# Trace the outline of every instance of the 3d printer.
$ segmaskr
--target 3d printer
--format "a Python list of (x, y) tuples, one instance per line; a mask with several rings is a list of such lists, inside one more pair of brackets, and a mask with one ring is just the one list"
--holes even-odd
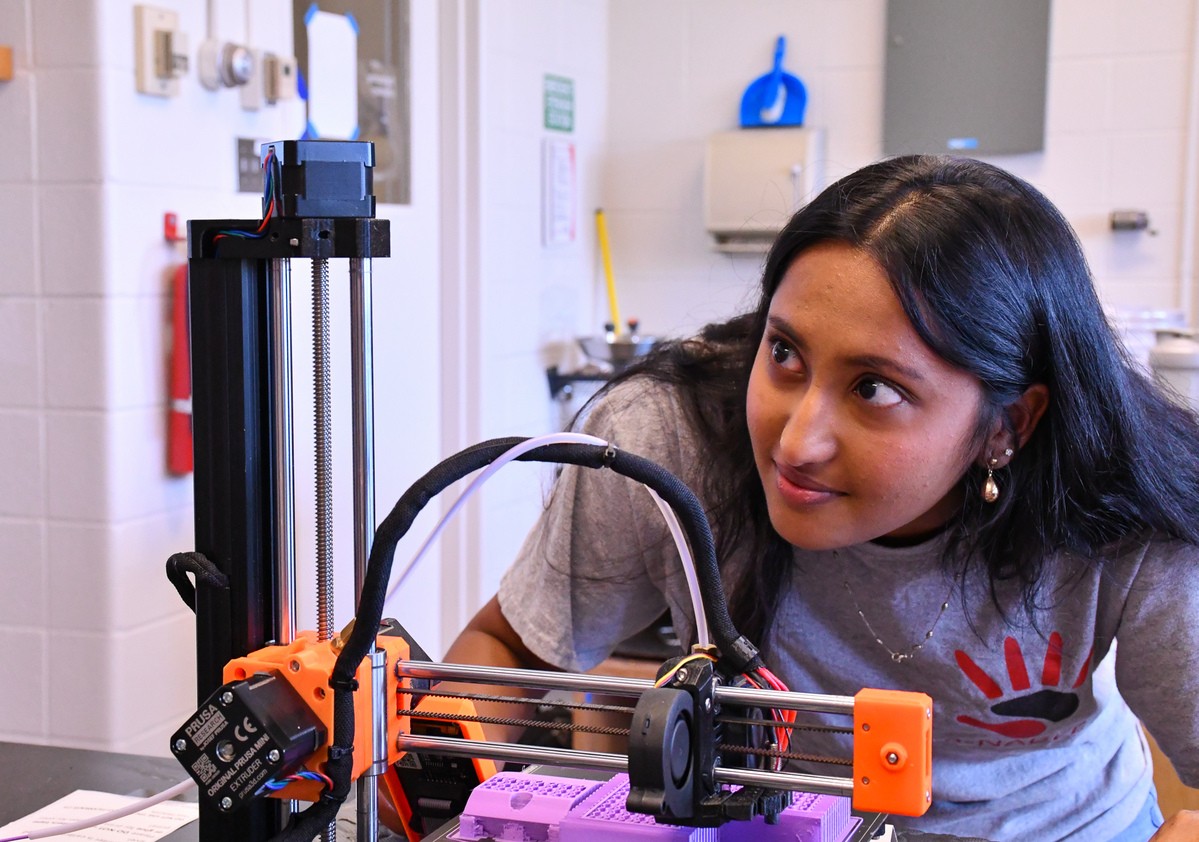
[[(389, 223), (374, 218), (370, 143), (283, 140), (263, 145), (263, 219), (190, 221), (189, 258), (195, 469), (196, 551), (171, 557), (167, 574), (197, 615), (199, 709), (171, 738), (171, 749), (201, 789), (200, 840), (312, 839), (324, 832), (358, 780), (358, 839), (377, 838), (377, 788), (384, 785), (414, 841), (466, 810), (457, 839), (620, 838), (614, 816), (635, 817), (642, 832), (675, 827), (689, 839), (735, 838), (717, 830), (752, 822), (774, 824), (815, 795), (849, 797), (858, 812), (921, 815), (931, 801), (931, 700), (923, 694), (867, 689), (850, 698), (788, 692), (762, 663), (755, 647), (735, 630), (724, 603), (711, 534), (700, 503), (684, 484), (652, 462), (604, 441), (504, 439), (481, 443), (446, 460), (416, 482), (374, 529), (370, 260), (390, 254)], [(690, 654), (663, 664), (655, 681), (432, 663), (397, 621), (381, 617), (396, 545), (427, 502), (458, 479), (511, 459), (568, 463), (618, 472), (651, 488), (684, 558), (692, 564), (693, 598), (700, 638)], [(291, 436), (289, 260), (311, 258), (316, 295), (317, 462), (327, 460), (327, 332), (319, 315), (329, 259), (350, 259), (355, 536), (358, 605), (355, 620), (342, 631), (331, 629), (328, 605), (319, 606), (317, 631), (294, 631), (294, 556)], [(485, 697), (460, 683), (626, 696), (628, 754), (487, 742), (472, 702)], [(807, 712), (844, 715), (853, 750), (851, 778), (784, 772), (795, 752)], [(495, 776), (494, 760), (596, 770), (628, 777), (574, 784), (557, 777)], [(317, 517), (318, 566), (329, 563)], [(848, 815), (848, 801), (821, 811)], [(533, 823), (531, 806), (554, 815)]]

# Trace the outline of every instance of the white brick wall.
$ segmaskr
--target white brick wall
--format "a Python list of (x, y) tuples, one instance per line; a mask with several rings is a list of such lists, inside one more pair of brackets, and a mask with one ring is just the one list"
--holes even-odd
[[(767, 71), (777, 34), (788, 36), (786, 67), (804, 81), (808, 91), (807, 123), (827, 129), (830, 180), (881, 155), (885, 0), (828, 3), (823, 0), (765, 0), (748, 5), (719, 0), (611, 0), (610, 25), (610, 87), (609, 151), (605, 189), (622, 312), (640, 316), (646, 331), (680, 335), (737, 308), (756, 286), (761, 259), (713, 254), (704, 235), (700, 191), (704, 142), (709, 133), (736, 128), (739, 97), (750, 80)], [(1174, 308), (1183, 302), (1178, 281), (1182, 218), (1184, 150), (1195, 8), (1195, 0), (1173, 0), (1148, 7), (1111, 0), (1054, 0), (1052, 7), (1045, 152), (1032, 155), (995, 157), (993, 161), (1032, 181), (1062, 208), (1081, 236), (1104, 300), (1113, 308)], [(1115, 208), (1147, 209), (1158, 235), (1112, 235), (1107, 216)], [(597, 289), (596, 308), (603, 312), (602, 289)]]
[[(0, 703), (0, 738), (165, 753), (165, 737), (195, 703), (192, 618), (164, 577), (166, 555), (192, 546), (191, 483), (165, 474), (165, 447), (168, 273), (181, 254), (162, 240), (162, 214), (172, 210), (182, 217), (257, 215), (256, 200), (233, 194), (234, 137), (275, 135), (297, 117), (295, 106), (248, 115), (238, 110), (235, 92), (211, 96), (190, 76), (177, 100), (157, 100), (135, 94), (132, 75), (133, 5), (130, 0), (1, 0), (0, 42), (14, 47), (16, 78), (0, 87), (0, 337), (0, 632), (12, 643), (0, 661), (0, 675), (13, 690)], [(255, 2), (265, 14), (259, 42), (290, 50), (290, 2)], [(203, 33), (203, 2), (171, 1), (196, 44)], [(243, 21), (242, 4), (225, 20)]]
[[(569, 356), (576, 336), (597, 330), (591, 307), (591, 292), (596, 266), (594, 210), (600, 204), (602, 168), (610, 92), (605, 84), (609, 62), (613, 61), (607, 42), (607, 3), (600, 0), (564, 4), (553, 0), (488, 0), (479, 4), (482, 51), (480, 70), (483, 127), (481, 172), (481, 276), (478, 280), (481, 339), (480, 437), (539, 434), (556, 429), (560, 418), (549, 397), (545, 368), (560, 362), (564, 347)], [(468, 585), (475, 603), (489, 599), (543, 504), (543, 487), (552, 469), (526, 465), (507, 468), (482, 491), (478, 579)], [(574, 244), (546, 249), (541, 244), (541, 143), (547, 136), (574, 142), (577, 165), (577, 234)], [(543, 79), (546, 74), (568, 77), (574, 81), (574, 131), (569, 134), (544, 129)]]

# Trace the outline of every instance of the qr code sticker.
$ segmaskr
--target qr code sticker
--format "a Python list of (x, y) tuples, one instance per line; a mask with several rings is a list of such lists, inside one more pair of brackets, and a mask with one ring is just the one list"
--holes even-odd
[(201, 755), (192, 766), (193, 771), (203, 784), (207, 785), (218, 773), (218, 769), (212, 761), (207, 755)]

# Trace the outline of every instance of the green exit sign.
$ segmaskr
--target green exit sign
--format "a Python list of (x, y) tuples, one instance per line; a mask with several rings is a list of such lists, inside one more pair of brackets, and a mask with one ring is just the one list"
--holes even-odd
[(547, 74), (544, 78), (544, 125), (546, 129), (567, 132), (572, 132), (574, 127), (574, 92), (573, 79)]

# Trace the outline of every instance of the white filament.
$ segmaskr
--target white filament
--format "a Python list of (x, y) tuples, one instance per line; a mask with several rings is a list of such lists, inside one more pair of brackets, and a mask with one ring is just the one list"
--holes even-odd
[[(476, 490), (502, 467), (527, 452), (546, 445), (557, 444), (589, 444), (607, 447), (610, 443), (598, 437), (580, 433), (562, 432), (530, 438), (507, 450), (478, 474), (442, 517), (413, 557), (394, 579), (386, 594), (386, 600), (390, 600), (422, 558), (448, 522)], [(664, 518), (677, 548), (686, 578), (696, 623), (697, 643), (702, 646), (710, 646), (710, 635), (693, 556), (682, 528), (673, 509), (651, 489), (647, 487)]]

